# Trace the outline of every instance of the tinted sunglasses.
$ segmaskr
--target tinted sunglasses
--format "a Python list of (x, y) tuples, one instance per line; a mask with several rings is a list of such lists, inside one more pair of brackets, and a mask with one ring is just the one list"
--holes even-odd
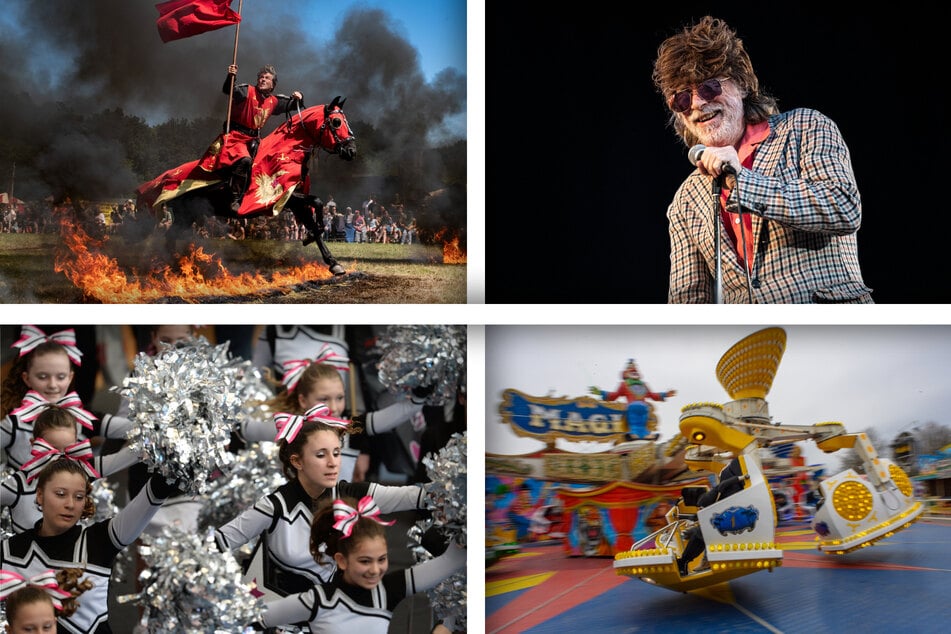
[[(696, 87), (697, 94), (706, 101), (711, 101), (718, 96), (722, 94), (722, 87), (721, 82), (727, 79), (721, 79), (712, 78), (703, 82)], [(683, 113), (690, 109), (692, 102), (693, 89), (689, 88), (676, 92), (670, 102), (670, 106), (673, 111), (679, 113)]]

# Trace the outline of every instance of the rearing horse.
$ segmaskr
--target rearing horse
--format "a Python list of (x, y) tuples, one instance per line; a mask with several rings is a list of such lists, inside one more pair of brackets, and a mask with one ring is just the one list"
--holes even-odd
[(285, 209), (291, 210), (298, 222), (311, 233), (304, 243), (316, 242), (324, 261), (336, 276), (345, 272), (330, 253), (320, 236), (322, 230), (323, 202), (311, 195), (307, 166), (312, 155), (320, 149), (349, 161), (356, 157), (356, 142), (342, 109), (345, 100), (338, 96), (330, 104), (314, 106), (299, 111), (262, 139), (254, 156), (249, 187), (236, 214), (230, 207), (229, 173), (224, 170), (209, 172), (199, 166), (199, 159), (167, 171), (137, 189), (139, 202), (157, 211), (166, 203), (173, 215), (173, 225), (169, 228), (168, 241), (173, 242), (183, 231), (190, 230), (193, 222), (213, 215), (230, 218), (240, 218), (279, 214)]

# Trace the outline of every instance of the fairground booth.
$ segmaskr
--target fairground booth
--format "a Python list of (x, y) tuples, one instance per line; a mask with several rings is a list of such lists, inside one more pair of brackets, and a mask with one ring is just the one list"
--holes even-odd
[(509, 425), (516, 434), (545, 442), (545, 449), (528, 454), (514, 455), (486, 454), (487, 563), (499, 553), (516, 552), (519, 543), (553, 539), (561, 541), (568, 556), (611, 556), (626, 549), (664, 523), (664, 515), (678, 499), (684, 486), (709, 484), (709, 479), (688, 471), (683, 461), (684, 439), (678, 436), (666, 443), (657, 443), (657, 423), (652, 405), (644, 399), (662, 400), (674, 392), (652, 393), (632, 374), (633, 360), (623, 374), (629, 395), (626, 402), (615, 402), (618, 392), (600, 392), (600, 397), (536, 397), (514, 389), (505, 390), (499, 409), (502, 423)]

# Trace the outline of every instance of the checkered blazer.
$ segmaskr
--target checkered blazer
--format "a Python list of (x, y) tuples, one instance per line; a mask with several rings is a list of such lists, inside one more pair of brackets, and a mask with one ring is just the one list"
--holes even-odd
[[(847, 147), (834, 121), (812, 109), (798, 109), (769, 117), (770, 133), (755, 153), (752, 169), (742, 169), (727, 204), (730, 211), (751, 212), (754, 249), (752, 282), (754, 303), (872, 303), (871, 290), (864, 283), (858, 262), (856, 234), (861, 224), (861, 203)], [(715, 301), (715, 251), (712, 181), (695, 170), (680, 187), (667, 211), (672, 253), (668, 303), (710, 303)], [(728, 303), (748, 303), (747, 281), (728, 233), (721, 227), (723, 302)]]

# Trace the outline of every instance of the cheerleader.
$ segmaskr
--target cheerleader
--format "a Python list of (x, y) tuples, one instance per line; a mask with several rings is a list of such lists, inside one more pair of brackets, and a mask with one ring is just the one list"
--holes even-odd
[[(256, 367), (268, 369), (274, 376), (283, 376), (286, 367), (311, 359), (319, 362), (324, 355), (344, 361), (337, 367), (347, 387), (347, 417), (363, 425), (365, 434), (344, 440), (344, 453), (358, 456), (351, 477), (346, 469), (342, 470), (343, 477), (353, 482), (366, 481), (377, 454), (382, 451), (370, 437), (392, 429), (411, 421), (415, 430), (423, 423), (422, 402), (432, 391), (432, 387), (418, 399), (410, 399), (388, 393), (375, 377), (375, 362), (367, 355), (377, 335), (377, 327), (332, 325), (269, 325), (262, 330), (254, 351), (253, 363)], [(357, 415), (365, 412), (366, 419), (361, 422)]]
[[(282, 380), (284, 391), (267, 403), (273, 410), (301, 414), (320, 402), (326, 404), (334, 417), (347, 418), (346, 387), (340, 371), (348, 367), (350, 360), (325, 346), (315, 359), (294, 359), (285, 362)], [(368, 412), (352, 418), (355, 427), (362, 426), (364, 433), (369, 436), (380, 434), (390, 430), (420, 414), (426, 398), (434, 389), (429, 386), (415, 388), (412, 396), (394, 403), (380, 410)], [(370, 455), (351, 449), (346, 442), (342, 450), (345, 460), (341, 472), (346, 479), (363, 480), (369, 467)], [(242, 422), (238, 434), (245, 442), (259, 442), (273, 440), (274, 426), (269, 421), (252, 420)]]
[(32, 457), (33, 421), (42, 410), (53, 405), (65, 408), (76, 418), (77, 436), (82, 439), (97, 433), (108, 438), (123, 438), (130, 426), (129, 420), (105, 414), (101, 419), (84, 409), (78, 395), (70, 390), (74, 377), (73, 364), (80, 365), (82, 353), (75, 345), (75, 332), (70, 329), (47, 335), (34, 326), (23, 326), (20, 339), (11, 346), (19, 349), (19, 354), (3, 384), (0, 402), (4, 417), (0, 423), (0, 446), (5, 450), (11, 464), (18, 469)]
[[(349, 360), (325, 361), (322, 355), (312, 362), (305, 360), (294, 360), (284, 363), (285, 372), (282, 380), (287, 389), (286, 399), (295, 400), (304, 411), (319, 402), (326, 404), (336, 417), (344, 415), (346, 407), (345, 385), (339, 373), (335, 375), (329, 371), (339, 367), (339, 364)], [(384, 433), (411, 419), (421, 412), (426, 399), (433, 391), (433, 386), (421, 386), (415, 388), (411, 397), (396, 402), (379, 410), (352, 416), (353, 423), (362, 426), (367, 435), (375, 435)]]
[(27, 579), (12, 571), (0, 570), (0, 599), (3, 603), (7, 624), (5, 630), (8, 634), (32, 634), (56, 631), (56, 611), (68, 616), (74, 613), (78, 607), (77, 597), (90, 587), (88, 582), (77, 583), (82, 571), (75, 569), (66, 569), (55, 573), (51, 569)]
[[(452, 543), (440, 556), (404, 570), (388, 572), (388, 558), (385, 526), (391, 524), (380, 519), (380, 510), (372, 498), (367, 496), (357, 501), (351, 498), (336, 499), (331, 508), (324, 508), (315, 518), (310, 537), (310, 550), (313, 559), (320, 565), (322, 560), (333, 559), (338, 570), (328, 581), (316, 584), (307, 590), (266, 604), (266, 610), (260, 622), (251, 625), (257, 629), (308, 622), (312, 634), (322, 634), (352, 631), (364, 634), (387, 634), (395, 606), (407, 596), (432, 588), (451, 575), (464, 569), (466, 564), (466, 550)], [(437, 626), (437, 631), (447, 631), (447, 626)]]
[(263, 586), (281, 596), (303, 591), (314, 584), (323, 583), (329, 580), (335, 568), (334, 561), (316, 562), (302, 545), (309, 543), (310, 527), (317, 501), (347, 495), (360, 498), (371, 494), (378, 502), (384, 513), (425, 508), (423, 488), (419, 485), (401, 486), (385, 486), (373, 483), (352, 483), (338, 480), (341, 466), (341, 438), (348, 428), (349, 421), (332, 417), (326, 405), (317, 404), (301, 416), (279, 412), (275, 417), (278, 429), (279, 456), (288, 482), (215, 531), (218, 548), (223, 551), (236, 549), (260, 536), (258, 547), (263, 550)]
[(9, 508), (13, 533), (19, 533), (33, 527), (42, 515), (35, 503), (36, 478), (44, 466), (53, 460), (64, 457), (85, 462), (88, 466), (87, 473), (96, 478), (109, 476), (129, 467), (139, 461), (136, 453), (130, 449), (124, 449), (114, 454), (94, 457), (89, 440), (78, 441), (75, 418), (66, 410), (53, 406), (40, 413), (33, 425), (32, 459), (25, 463), (22, 469), (4, 479), (0, 486), (0, 506)]
[(144, 489), (113, 517), (84, 527), (79, 520), (93, 517), (95, 509), (90, 493), (91, 486), (86, 463), (61, 457), (48, 465), (40, 473), (37, 479), (35, 499), (42, 512), (42, 517), (34, 527), (4, 539), (0, 545), (0, 555), (4, 568), (28, 578), (46, 569), (82, 568), (91, 586), (84, 594), (79, 609), (71, 615), (61, 614), (58, 618), (59, 630), (75, 634), (108, 634), (112, 632), (108, 622), (108, 599), (110, 579), (116, 556), (137, 538), (164, 500), (177, 490), (160, 476), (153, 476)]

